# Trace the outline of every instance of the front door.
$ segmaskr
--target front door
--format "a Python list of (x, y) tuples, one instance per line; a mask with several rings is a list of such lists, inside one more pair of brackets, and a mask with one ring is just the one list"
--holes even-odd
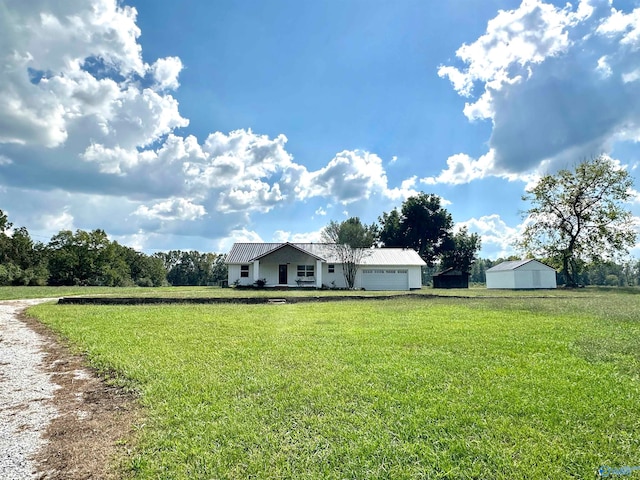
[(279, 284), (286, 285), (288, 282), (288, 273), (287, 266), (286, 264), (283, 264), (279, 265)]

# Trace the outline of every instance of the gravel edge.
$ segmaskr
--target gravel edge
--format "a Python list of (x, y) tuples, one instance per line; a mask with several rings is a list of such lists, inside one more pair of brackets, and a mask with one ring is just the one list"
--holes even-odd
[(52, 299), (6, 301), (0, 302), (0, 453), (0, 478), (18, 480), (38, 477), (38, 468), (33, 456), (47, 443), (43, 436), (48, 426), (58, 413), (51, 401), (59, 386), (52, 380), (52, 376), (44, 364), (45, 354), (43, 348), (48, 340), (32, 330), (18, 318), (19, 313), (29, 306), (48, 301)]

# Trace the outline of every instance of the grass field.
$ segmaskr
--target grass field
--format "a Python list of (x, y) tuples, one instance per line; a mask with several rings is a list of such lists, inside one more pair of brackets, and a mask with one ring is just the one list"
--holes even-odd
[(492, 479), (593, 478), (598, 466), (640, 466), (640, 295), (635, 291), (585, 290), (576, 292), (554, 292), (547, 298), (508, 292), (481, 298), (426, 298), (407, 296), (381, 301), (270, 305), (142, 306), (79, 306), (39, 305), (29, 311), (69, 339), (87, 355), (95, 367), (138, 391), (146, 416), (126, 465), (125, 476), (139, 479), (280, 478), (407, 478), (487, 478)]

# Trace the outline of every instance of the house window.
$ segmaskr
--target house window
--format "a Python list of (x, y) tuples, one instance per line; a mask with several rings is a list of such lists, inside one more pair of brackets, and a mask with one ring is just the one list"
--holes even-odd
[(249, 265), (241, 265), (240, 268), (240, 276), (243, 278), (248, 278), (249, 276)]
[(300, 277), (313, 277), (314, 275), (314, 265), (298, 265), (297, 268), (297, 276)]
[(334, 273), (335, 269), (335, 265), (333, 264), (328, 264), (328, 273)]

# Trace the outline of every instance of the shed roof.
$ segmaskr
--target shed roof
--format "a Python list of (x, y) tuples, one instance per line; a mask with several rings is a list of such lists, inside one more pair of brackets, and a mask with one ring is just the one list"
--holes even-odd
[(433, 275), (433, 277), (454, 276), (464, 276), (464, 275), (468, 276), (471, 274), (464, 272), (460, 271), (462, 270), (457, 270), (453, 267), (450, 267), (440, 272)]
[(509, 261), (505, 261), (491, 268), (486, 270), (486, 272), (510, 271), (515, 270), (523, 266), (532, 262), (538, 265), (543, 269), (556, 270), (551, 267), (537, 260), (533, 259), (523, 259), (525, 260)]
[[(226, 264), (245, 264), (255, 261), (284, 246), (289, 245), (308, 254), (328, 263), (341, 263), (331, 249), (331, 244), (319, 243), (293, 243), (286, 242), (282, 243), (235, 243), (227, 256)], [(368, 254), (360, 261), (361, 265), (375, 265), (418, 266), (427, 265), (414, 249), (406, 248), (375, 248), (368, 250)]]

